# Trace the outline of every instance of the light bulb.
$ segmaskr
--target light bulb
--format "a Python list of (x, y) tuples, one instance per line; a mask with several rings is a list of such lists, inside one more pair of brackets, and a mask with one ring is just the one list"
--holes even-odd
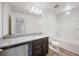
[(31, 12), (33, 12), (35, 8), (36, 7), (32, 7), (31, 10)]
[(39, 10), (39, 14), (43, 13), (42, 12), (42, 10)]
[(70, 14), (69, 10), (68, 12), (67, 10), (66, 14)]

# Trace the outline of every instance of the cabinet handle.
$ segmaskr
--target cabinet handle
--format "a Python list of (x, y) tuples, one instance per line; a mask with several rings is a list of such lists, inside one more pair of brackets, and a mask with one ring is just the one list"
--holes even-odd
[(4, 49), (0, 49), (0, 52), (4, 51), (2, 50)]
[(44, 46), (43, 44), (43, 48), (44, 50)]

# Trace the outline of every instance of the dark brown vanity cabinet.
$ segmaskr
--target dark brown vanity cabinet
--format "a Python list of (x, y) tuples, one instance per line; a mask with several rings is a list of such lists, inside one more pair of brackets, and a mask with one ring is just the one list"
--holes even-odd
[(48, 53), (48, 37), (44, 38), (43, 38), (36, 40), (35, 40), (29, 43), (29, 48), (28, 46), (29, 50), (28, 48), (29, 52), (28, 53), (30, 57), (30, 55), (33, 56), (46, 56)]
[(43, 49), (42, 47), (43, 51), (43, 56), (47, 55), (48, 53), (48, 39), (46, 38), (44, 38), (42, 45)]

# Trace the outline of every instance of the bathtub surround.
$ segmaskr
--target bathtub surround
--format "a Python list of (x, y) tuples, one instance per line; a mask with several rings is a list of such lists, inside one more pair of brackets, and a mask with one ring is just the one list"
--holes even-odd
[[(79, 40), (79, 28), (78, 30), (79, 26), (79, 15), (78, 17), (79, 11), (78, 12), (79, 8), (79, 7), (76, 7), (72, 9), (68, 12), (70, 12), (70, 14), (65, 13), (69, 11), (65, 11), (63, 12), (62, 12), (57, 15), (58, 19), (57, 17), (58, 23), (58, 34), (57, 39), (61, 44), (62, 47), (72, 52), (79, 54), (79, 42), (78, 44)], [(75, 3), (75, 5), (76, 5), (76, 4)]]

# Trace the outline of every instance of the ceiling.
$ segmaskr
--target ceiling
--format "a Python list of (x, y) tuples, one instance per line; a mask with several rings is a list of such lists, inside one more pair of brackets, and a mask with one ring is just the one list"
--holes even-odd
[(60, 6), (57, 8), (55, 8), (56, 13), (60, 13), (65, 11), (74, 9), (75, 8), (79, 7), (79, 2), (59, 2), (56, 4)]
[[(43, 10), (44, 11), (52, 11), (56, 13), (60, 13), (65, 11), (73, 9), (77, 7), (79, 7), (79, 2), (11, 2), (8, 4), (12, 5), (17, 6), (17, 7), (22, 8), (27, 11), (29, 11), (31, 7), (35, 7)], [(53, 8), (57, 5), (59, 6), (57, 8)], [(17, 8), (14, 9), (14, 7), (13, 8), (14, 10), (19, 9)]]

